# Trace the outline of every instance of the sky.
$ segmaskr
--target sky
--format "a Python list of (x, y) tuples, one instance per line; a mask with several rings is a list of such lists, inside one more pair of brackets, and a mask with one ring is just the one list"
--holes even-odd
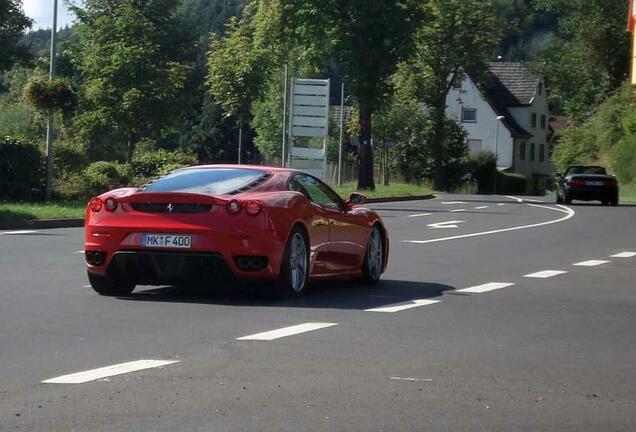
[[(32, 28), (34, 30), (41, 28), (51, 28), (53, 19), (53, 4), (54, 0), (23, 0), (23, 8), (26, 15), (34, 20)], [(64, 0), (58, 0), (58, 29), (72, 23), (73, 17), (71, 13), (67, 10)]]

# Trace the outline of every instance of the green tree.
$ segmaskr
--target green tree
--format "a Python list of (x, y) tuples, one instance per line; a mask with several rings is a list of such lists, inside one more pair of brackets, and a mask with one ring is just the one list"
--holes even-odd
[(418, 101), (427, 107), (432, 125), (432, 131), (430, 139), (434, 161), (433, 178), (433, 185), (436, 190), (444, 190), (447, 185), (444, 173), (444, 146), (446, 142), (446, 97), (455, 80), (463, 76), (464, 71), (479, 76), (487, 70), (486, 62), (500, 42), (501, 25), (495, 16), (492, 2), (488, 0), (430, 0), (424, 5), (425, 21), (416, 34), (416, 49), (405, 66), (417, 81), (416, 92)]
[[(373, 176), (373, 155), (371, 144), (373, 113), (381, 107), (387, 94), (389, 77), (393, 74), (399, 61), (409, 54), (412, 46), (412, 34), (419, 24), (420, 12), (419, 1), (411, 0), (378, 0), (370, 2), (366, 0), (353, 0), (346, 2), (335, 0), (285, 0), (285, 26), (295, 39), (298, 46), (302, 46), (304, 41), (323, 41), (322, 46), (331, 48), (331, 53), (345, 73), (345, 80), (358, 105), (358, 128), (360, 164), (358, 188), (362, 190), (375, 188)], [(320, 53), (321, 43), (314, 43), (313, 47), (318, 48), (305, 53), (309, 56)]]
[(0, 71), (8, 70), (16, 62), (27, 60), (30, 54), (27, 46), (20, 43), (23, 33), (32, 25), (32, 20), (24, 15), (21, 0), (0, 0)]
[(78, 62), (84, 81), (83, 94), (85, 105), (79, 120), (85, 135), (96, 139), (105, 132), (110, 136), (125, 140), (127, 161), (132, 160), (136, 143), (142, 138), (159, 136), (169, 128), (178, 124), (182, 105), (179, 101), (186, 74), (185, 60), (187, 39), (179, 28), (175, 2), (170, 0), (146, 0), (133, 2), (125, 0), (85, 0), (83, 8), (74, 8), (78, 20), (77, 31), (81, 57)]
[(626, 78), (629, 70), (629, 56), (630, 43), (628, 34), (625, 30), (628, 2), (624, 0), (535, 0), (535, 5), (539, 10), (555, 13), (558, 17), (558, 28), (549, 47), (539, 56), (538, 71), (547, 77), (550, 84), (550, 97), (554, 106), (578, 121), (584, 120), (593, 113), (597, 105), (616, 89), (620, 87)]
[(260, 96), (271, 57), (262, 47), (255, 43), (255, 16), (260, 11), (259, 2), (254, 1), (246, 6), (240, 19), (231, 18), (227, 26), (225, 37), (221, 38), (215, 35), (211, 37), (208, 58), (208, 74), (206, 82), (209, 90), (214, 99), (223, 110), (225, 117), (235, 119), (239, 130), (238, 143), (238, 163), (242, 162), (244, 126), (250, 121), (252, 103)]

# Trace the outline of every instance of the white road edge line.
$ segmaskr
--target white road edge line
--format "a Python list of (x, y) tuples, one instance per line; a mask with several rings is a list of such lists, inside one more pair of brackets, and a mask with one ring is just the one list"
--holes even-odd
[(590, 267), (592, 267), (597, 266), (609, 263), (612, 261), (602, 260), (589, 260), (587, 261), (580, 262), (572, 264), (575, 266)]
[(425, 244), (459, 239), (489, 235), (500, 233), (533, 228), (559, 223), (572, 218), (576, 214), (575, 211), (567, 207), (561, 205), (557, 205), (558, 208), (545, 206), (541, 206), (534, 204), (528, 204), (526, 205), (544, 208), (556, 211), (568, 213), (567, 215), (561, 218), (550, 221), (539, 223), (521, 226), (488, 231), (468, 234), (459, 235), (448, 237), (426, 240), (402, 240), (401, 243)]
[(618, 258), (629, 258), (636, 257), (636, 252), (622, 252), (612, 255), (611, 256), (611, 257)]
[(433, 214), (431, 213), (422, 213), (420, 214), (416, 214), (410, 215), (407, 217), (411, 218), (415, 218), (418, 217), (429, 216)]
[(549, 278), (560, 275), (568, 273), (567, 271), (557, 270), (543, 270), (545, 271), (541, 271), (525, 275), (523, 276), (526, 278), (540, 278), (542, 279)]
[(255, 340), (268, 341), (312, 331), (313, 331), (338, 325), (337, 323), (305, 323), (302, 324), (264, 332), (237, 338), (237, 340)]
[(457, 292), (474, 293), (482, 293), (500, 289), (516, 285), (512, 283), (490, 282), (485, 284), (480, 285), (457, 290)]
[(136, 361), (128, 362), (104, 367), (57, 377), (42, 381), (42, 383), (53, 384), (80, 384), (117, 375), (125, 374), (136, 371), (160, 367), (180, 362), (179, 361), (171, 360), (138, 360)]
[(437, 300), (420, 299), (416, 300), (409, 300), (409, 301), (391, 304), (365, 310), (365, 312), (369, 312), (392, 313), (397, 312), (418, 307), (439, 303), (441, 302)]

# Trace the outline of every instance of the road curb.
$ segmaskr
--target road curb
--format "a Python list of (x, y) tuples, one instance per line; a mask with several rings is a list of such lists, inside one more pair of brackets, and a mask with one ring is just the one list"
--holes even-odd
[[(48, 219), (34, 220), (12, 221), (0, 221), (0, 229), (42, 229), (67, 228), (76, 228), (84, 226), (84, 218), (65, 218), (63, 219)], [(366, 202), (370, 204), (377, 203), (428, 200), (436, 197), (432, 194), (427, 195), (391, 197), (379, 198), (369, 198)]]
[(0, 221), (0, 229), (6, 230), (7, 229), (43, 229), (66, 228), (75, 228), (84, 226), (84, 218), (65, 218), (63, 219), (49, 219), (33, 220), (11, 221)]

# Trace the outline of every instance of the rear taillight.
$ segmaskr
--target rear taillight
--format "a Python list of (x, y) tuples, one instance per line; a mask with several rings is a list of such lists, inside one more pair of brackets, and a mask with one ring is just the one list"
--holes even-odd
[(118, 205), (118, 204), (115, 198), (111, 197), (110, 197), (106, 199), (104, 203), (104, 208), (108, 211), (112, 212), (115, 211)]
[(254, 216), (258, 215), (261, 211), (262, 209), (262, 205), (260, 202), (256, 201), (251, 201), (249, 202), (248, 202), (245, 208), (248, 215)]
[(91, 210), (92, 211), (96, 213), (100, 211), (102, 207), (103, 203), (103, 202), (100, 198), (94, 197), (89, 200), (89, 204), (88, 205)]
[(235, 200), (231, 200), (227, 205), (227, 211), (232, 214), (236, 214), (240, 212), (241, 208), (241, 204), (239, 201)]
[(612, 179), (614, 178), (605, 180), (605, 185), (610, 186), (616, 186), (617, 184), (617, 183), (616, 179)]
[(571, 179), (573, 180), (570, 180), (566, 183), (570, 186), (584, 186), (585, 184), (585, 180), (575, 179)]

